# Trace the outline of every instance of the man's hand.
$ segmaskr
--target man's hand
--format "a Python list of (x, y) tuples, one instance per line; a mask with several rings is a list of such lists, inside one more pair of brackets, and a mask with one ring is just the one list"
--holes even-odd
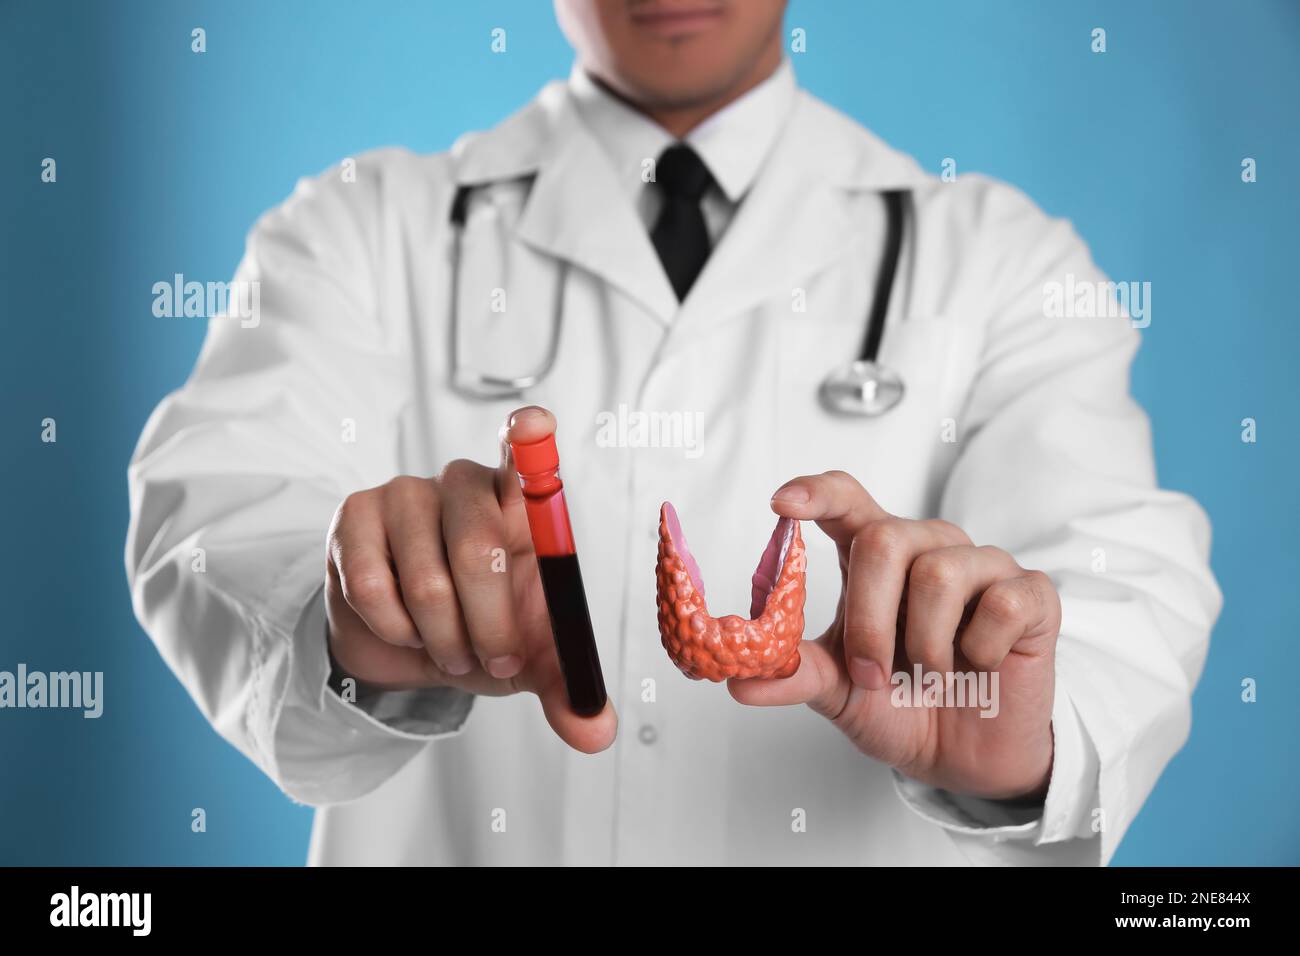
[[(841, 471), (788, 481), (773, 497), (772, 508), (778, 515), (814, 521), (837, 545), (844, 584), (836, 618), (824, 635), (801, 646), (802, 662), (798, 673), (787, 679), (729, 681), (730, 692), (741, 703), (766, 706), (805, 703), (834, 723), (863, 752), (920, 781), (957, 792), (998, 799), (1042, 796), (1050, 776), (1053, 754), (1051, 722), (1054, 687), (1054, 652), (1061, 619), (1060, 599), (1046, 574), (1021, 568), (1008, 553), (992, 547), (976, 547), (962, 530), (944, 521), (905, 520), (887, 514), (853, 477)], [(904, 670), (912, 679), (916, 662), (927, 672), (997, 672), (997, 717), (981, 717), (979, 706), (902, 707), (892, 704), (891, 675)]]
[(591, 719), (577, 716), (569, 708), (544, 599), (518, 480), (510, 461), (508, 441), (535, 442), (555, 430), (555, 419), (546, 410), (530, 406), (511, 415), (501, 436), (501, 462), (496, 470), (467, 460), (452, 461), (437, 478), (398, 477), (382, 486), (350, 495), (337, 510), (328, 535), (326, 591), (330, 646), (335, 659), (346, 673), (366, 683), (389, 688), (452, 686), (480, 695), (537, 694), (551, 728), (571, 747), (590, 754), (607, 748), (616, 736), (617, 719), (611, 704)]

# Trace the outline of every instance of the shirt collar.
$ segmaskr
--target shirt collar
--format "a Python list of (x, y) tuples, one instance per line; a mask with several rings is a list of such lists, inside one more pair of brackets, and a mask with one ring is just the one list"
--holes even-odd
[[(691, 130), (683, 139), (700, 154), (727, 200), (738, 202), (749, 189), (792, 107), (796, 88), (793, 69), (786, 58), (772, 75)], [(645, 160), (655, 158), (676, 139), (652, 120), (609, 93), (575, 63), (569, 79), (570, 90), (580, 116), (613, 163), (620, 183), (624, 184), (629, 196), (635, 197), (644, 183), (643, 172)]]

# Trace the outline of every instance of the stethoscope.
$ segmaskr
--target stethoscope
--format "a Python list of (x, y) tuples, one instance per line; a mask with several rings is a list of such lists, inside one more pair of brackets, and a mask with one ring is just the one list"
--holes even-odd
[[(831, 371), (822, 382), (818, 394), (821, 405), (834, 414), (874, 417), (886, 413), (903, 399), (905, 385), (897, 372), (877, 361), (903, 244), (905, 202), (910, 194), (905, 190), (889, 190), (881, 193), (886, 209), (886, 240), (862, 346), (856, 359)], [(463, 235), (471, 197), (482, 184), (459, 185), (452, 202), (450, 220), (453, 229), (450, 307), (452, 382), (456, 390), (471, 397), (486, 400), (513, 398), (538, 384), (552, 371), (557, 357), (563, 313), (567, 265), (561, 260), (552, 310), (552, 332), (546, 354), (539, 365), (526, 375), (507, 377), (492, 376), (466, 368), (459, 362), (459, 290)]]

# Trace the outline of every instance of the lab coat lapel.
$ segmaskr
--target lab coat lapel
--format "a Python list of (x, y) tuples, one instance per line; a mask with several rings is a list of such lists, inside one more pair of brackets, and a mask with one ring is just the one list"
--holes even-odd
[(675, 344), (739, 316), (758, 304), (779, 297), (789, 302), (795, 290), (816, 273), (857, 249), (860, 227), (846, 211), (846, 198), (851, 192), (913, 187), (925, 179), (915, 163), (801, 91), (782, 134), (685, 302), (672, 333)]
[(741, 313), (758, 303), (781, 294), (788, 300), (800, 281), (842, 256), (854, 236), (854, 224), (844, 210), (840, 185), (828, 179), (825, 160), (816, 155), (817, 145), (826, 146), (801, 96), (766, 162), (684, 303), (675, 336), (686, 336), (701, 325), (707, 326)]
[(654, 318), (665, 325), (671, 322), (679, 304), (626, 190), (620, 188), (608, 159), (577, 115), (567, 95), (557, 100), (551, 133), (517, 229), (518, 239), (534, 248), (590, 272), (638, 302)]
[(846, 191), (912, 187), (926, 179), (913, 161), (802, 91), (798, 93), (789, 119), (756, 180), (681, 308), (643, 225), (602, 150), (579, 117), (564, 83), (556, 82), (545, 87), (533, 103), (491, 131), (460, 143), (452, 150), (460, 185), (531, 176), (535, 179), (515, 231), (518, 239), (533, 248), (591, 273), (640, 304), (649, 318), (667, 327), (679, 341), (777, 296), (789, 297), (808, 278), (854, 249), (857, 226), (843, 208)]

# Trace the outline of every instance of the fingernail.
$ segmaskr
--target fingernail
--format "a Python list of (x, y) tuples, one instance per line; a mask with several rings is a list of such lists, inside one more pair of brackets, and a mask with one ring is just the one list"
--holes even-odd
[(771, 500), (792, 504), (798, 504), (807, 503), (810, 499), (808, 491), (804, 488), (800, 486), (779, 489), (773, 496)]
[(466, 659), (461, 659), (457, 660), (440, 663), (440, 666), (449, 674), (453, 676), (462, 676), (469, 673), (473, 668), (473, 662)]
[(541, 413), (545, 411), (541, 406), (535, 405), (528, 405), (515, 410), (509, 417), (507, 421), (507, 427), (512, 428), (518, 423), (522, 415), (527, 414), (531, 415), (537, 413)]
[(887, 686), (884, 671), (877, 662), (862, 657), (853, 657), (849, 663), (850, 677), (856, 685), (868, 690), (879, 690)]
[(523, 662), (519, 656), (513, 655), (506, 655), (487, 660), (485, 664), (486, 669), (494, 678), (507, 679), (516, 675), (521, 670)]

